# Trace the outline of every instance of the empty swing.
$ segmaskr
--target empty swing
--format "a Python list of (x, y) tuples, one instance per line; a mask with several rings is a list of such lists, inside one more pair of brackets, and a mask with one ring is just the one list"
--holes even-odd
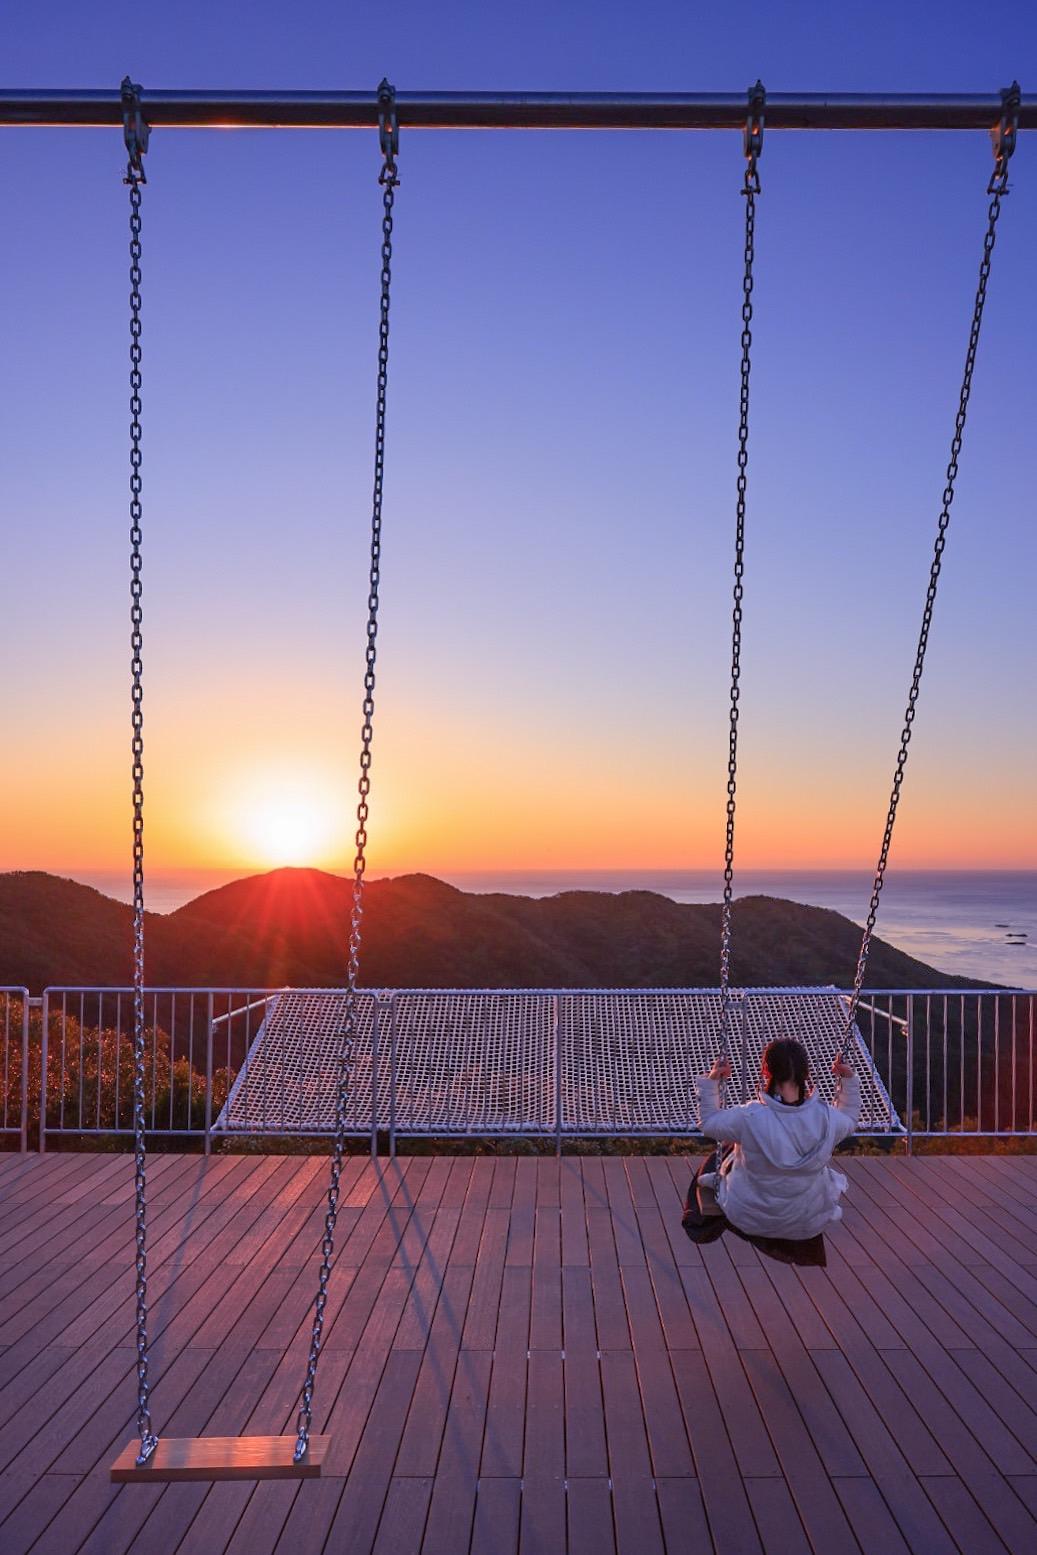
[[(917, 646), (876, 869), (836, 1063), (846, 1067), (855, 1041), (856, 1019), (882, 893), (916, 711), (956, 483), (1002, 197), (1008, 192), (1008, 165), (1016, 145), (1021, 96), (1018, 81), (1003, 90), (1000, 120), (992, 131), (994, 166), (986, 189), (990, 199), (964, 367)], [(755, 215), (755, 196), (760, 190), (757, 162), (762, 152), (765, 98), (760, 81), (750, 92), (750, 106), (744, 141), (746, 165), (743, 193), (746, 198), (737, 491), (725, 856), (720, 959), (721, 1019), (716, 1067), (731, 1070), (731, 1007), (730, 970), (737, 765), (737, 750), (748, 442), (748, 419)], [(690, 1221), (724, 1215), (717, 1194), (734, 1148), (725, 1155), (718, 1144), (714, 1170), (697, 1174), (685, 1213), (686, 1230)], [(744, 1078), (745, 1049), (744, 1033), (740, 1044)], [(752, 1236), (763, 1251), (774, 1251)]]
[(383, 205), (381, 236), (381, 276), (374, 465), (360, 767), (345, 1010), (336, 1097), (336, 1119), (313, 1324), (295, 1435), (230, 1437), (164, 1438), (153, 1433), (149, 1402), (144, 1094), (145, 1054), (143, 936), (142, 554), (141, 403), (141, 186), (146, 182), (143, 161), (150, 135), (141, 104), (141, 88), (125, 78), (121, 88), (130, 206), (131, 306), (130, 499), (133, 800), (133, 967), (136, 1271), (137, 1433), (110, 1468), (112, 1481), (217, 1480), (319, 1477), (330, 1439), (311, 1433), (313, 1400), (332, 1262), (346, 1131), (346, 1110), (354, 1041), (368, 822), (379, 599), (393, 219), (399, 137), (394, 88), (383, 78), (377, 93)]

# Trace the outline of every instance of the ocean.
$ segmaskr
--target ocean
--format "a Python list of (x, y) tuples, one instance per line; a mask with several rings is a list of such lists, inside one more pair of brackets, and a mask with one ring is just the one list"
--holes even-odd
[[(1016, 987), (1037, 988), (1037, 871), (970, 871), (891, 871), (883, 893), (877, 931), (879, 936), (912, 956), (948, 974)], [(722, 886), (716, 871), (647, 871), (457, 872), (440, 876), (465, 891), (543, 897), (571, 890), (607, 891), (652, 890), (683, 903), (719, 902)], [(870, 897), (872, 875), (864, 871), (747, 871), (736, 876), (736, 896), (765, 894), (836, 911), (862, 925)], [(195, 871), (157, 874), (147, 881), (147, 907), (155, 912), (171, 912), (189, 900), (236, 877), (234, 872)], [(126, 876), (108, 872), (77, 877), (118, 900), (131, 900)]]

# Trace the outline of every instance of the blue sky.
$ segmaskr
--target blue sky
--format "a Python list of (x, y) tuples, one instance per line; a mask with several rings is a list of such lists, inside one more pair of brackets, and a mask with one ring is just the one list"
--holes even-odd
[[(397, 224), (375, 820), (376, 855), (388, 867), (711, 866), (721, 849), (740, 298), (741, 156), (734, 134), (403, 133)], [(256, 787), (335, 810), (319, 861), (343, 860), (353, 786), (369, 505), (380, 200), (374, 137), (362, 134), (163, 131), (153, 137), (145, 202), (147, 740), (151, 857), (166, 866), (250, 860), (237, 813)], [(739, 843), (747, 864), (868, 864), (877, 848), (949, 444), (986, 208), (989, 145), (984, 135), (769, 135), (761, 161)], [(0, 148), (8, 220), (0, 276), (7, 306), (0, 479), (8, 586), (1, 630), (9, 727), (6, 866), (106, 866), (123, 856), (126, 826), (126, 231), (118, 131), (3, 130)], [(997, 27), (979, 6), (786, 4), (751, 10), (690, 5), (171, 5), (153, 10), (58, 3), (4, 7), (2, 69), (10, 86), (117, 86), (127, 70), (145, 86), (374, 88), (384, 73), (403, 89), (742, 90), (759, 75), (772, 90), (991, 91), (1016, 76), (1037, 86), (1037, 21), (1026, 11)], [(1037, 156), (1023, 135), (1004, 213), (937, 619), (894, 858), (905, 864), (1035, 864), (1034, 418), (1032, 257), (1037, 236)]]

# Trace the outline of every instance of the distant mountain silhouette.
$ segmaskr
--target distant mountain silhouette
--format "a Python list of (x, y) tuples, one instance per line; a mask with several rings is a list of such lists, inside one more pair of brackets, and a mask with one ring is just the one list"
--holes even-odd
[[(720, 905), (681, 905), (653, 892), (602, 893), (578, 890), (543, 899), (466, 893), (428, 876), (418, 874), (367, 883), (361, 965), (363, 985), (392, 987), (715, 986), (718, 980)], [(146, 915), (146, 979), (152, 985), (254, 987), (343, 985), (345, 973), (352, 881), (313, 869), (281, 869), (211, 890), (169, 915)], [(0, 983), (26, 985), (36, 994), (46, 985), (121, 985), (131, 981), (131, 909), (89, 887), (42, 872), (0, 873)], [(860, 939), (860, 928), (834, 912), (759, 895), (736, 901), (732, 979), (740, 986), (848, 984), (852, 980)], [(875, 939), (867, 978), (871, 987), (957, 987), (968, 986)]]

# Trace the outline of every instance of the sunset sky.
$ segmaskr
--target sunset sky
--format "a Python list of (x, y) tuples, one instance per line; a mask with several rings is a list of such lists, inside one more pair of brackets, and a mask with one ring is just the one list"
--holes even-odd
[[(402, 132), (396, 232), (379, 681), (371, 833), (372, 869), (710, 868), (722, 859), (743, 203), (735, 134)], [(144, 195), (146, 754), (148, 868), (348, 867), (355, 800), (370, 503), (380, 215), (377, 142), (361, 132), (155, 132)], [(738, 857), (748, 867), (870, 866), (878, 849), (946, 465), (985, 218), (990, 149), (985, 135), (770, 134), (760, 167)], [(3, 353), (0, 479), (5, 589), (0, 631), (6, 728), (0, 868), (118, 869), (129, 853), (126, 205), (119, 131), (1, 130)], [(374, 88), (386, 72), (400, 89), (744, 90), (759, 74), (772, 91), (990, 91), (1018, 76), (1037, 91), (1037, 18), (1023, 8), (1004, 26), (976, 4), (726, 7), (532, 0), (524, 5), (183, 2), (167, 8), (18, 0), (4, 8), (2, 74), (8, 86), (153, 87)], [(1037, 135), (1021, 135), (1001, 227), (943, 580), (894, 853), (900, 867), (1037, 867), (1035, 594)]]

